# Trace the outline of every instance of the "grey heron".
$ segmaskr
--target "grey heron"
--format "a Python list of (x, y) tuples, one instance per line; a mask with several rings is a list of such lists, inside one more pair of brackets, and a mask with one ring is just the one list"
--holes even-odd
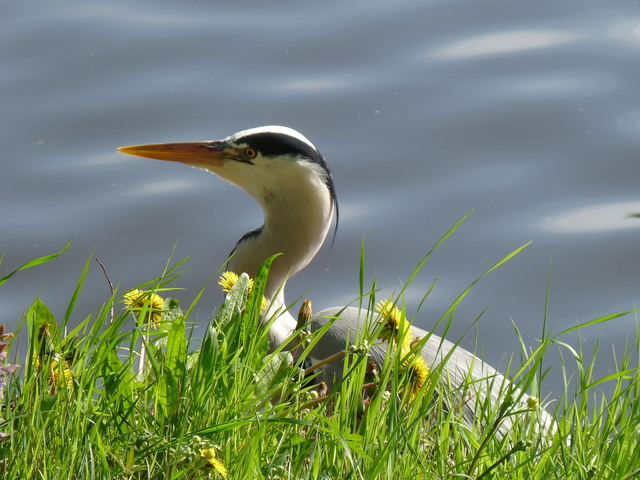
[[(279, 126), (266, 126), (245, 130), (218, 141), (138, 145), (118, 148), (119, 152), (142, 157), (177, 162), (209, 171), (245, 191), (259, 203), (265, 213), (263, 226), (244, 234), (237, 243), (228, 264), (228, 269), (238, 274), (245, 272), (253, 277), (266, 259), (277, 252), (282, 254), (273, 263), (264, 295), (270, 303), (265, 319), (275, 312), (278, 316), (268, 333), (272, 349), (284, 343), (296, 328), (296, 321), (287, 311), (284, 296), (284, 285), (288, 279), (308, 265), (323, 244), (335, 217), (337, 231), (338, 219), (338, 204), (331, 172), (323, 156), (307, 138), (293, 129)], [(429, 366), (442, 365), (444, 375), (454, 388), (460, 388), (466, 383), (474, 384), (462, 404), (463, 417), (470, 425), (476, 417), (476, 400), (489, 400), (493, 403), (504, 400), (503, 390), (508, 383), (501, 374), (468, 351), (436, 335), (412, 326), (413, 337), (428, 337), (421, 354)], [(333, 321), (311, 353), (311, 360), (318, 361), (344, 350), (349, 340), (357, 339), (366, 314), (356, 307), (334, 307), (320, 312), (313, 317), (311, 329), (316, 330)], [(342, 363), (337, 361), (323, 367), (322, 379), (331, 386), (333, 379), (342, 376)], [(371, 348), (370, 355), (379, 366), (384, 363), (386, 347), (379, 345)], [(541, 411), (543, 424), (548, 426), (553, 422), (546, 412)], [(503, 432), (509, 429), (512, 419), (508, 416), (502, 428)], [(524, 405), (528, 397), (522, 392), (519, 402)]]

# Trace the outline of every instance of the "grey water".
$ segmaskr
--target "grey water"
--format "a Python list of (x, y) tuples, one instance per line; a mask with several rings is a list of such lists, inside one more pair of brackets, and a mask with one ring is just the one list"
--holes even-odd
[[(520, 345), (512, 325), (518, 326), (529, 349), (537, 348), (547, 307), (547, 329), (556, 332), (608, 314), (635, 309), (639, 299), (640, 219), (629, 215), (640, 211), (640, 7), (637, 2), (581, 0), (563, 2), (347, 0), (339, 2), (211, 2), (39, 1), (2, 3), (0, 19), (0, 246), (5, 252), (0, 277), (35, 257), (54, 253), (73, 237), (72, 247), (53, 262), (18, 273), (0, 289), (0, 323), (13, 324), (38, 295), (61, 319), (87, 258), (98, 258), (122, 292), (160, 275), (175, 246), (172, 262), (190, 256), (173, 296), (186, 306), (222, 265), (240, 235), (262, 224), (262, 213), (253, 200), (236, 188), (197, 169), (116, 154), (116, 147), (133, 144), (218, 139), (252, 126), (280, 124), (299, 130), (320, 149), (333, 171), (341, 214), (337, 237), (287, 287), (287, 299), (311, 298), (317, 310), (357, 299), (361, 243), (365, 242), (367, 282), (377, 279), (379, 299), (398, 291), (428, 250), (466, 213), (473, 213), (432, 255), (405, 294), (409, 314), (413, 313), (434, 281), (438, 280), (415, 322), (429, 329), (464, 289), (504, 256), (531, 241), (524, 251), (479, 281), (458, 307), (448, 338), (470, 348), (476, 347), (492, 365), (501, 366)], [(628, 338), (636, 334), (636, 318), (631, 314), (561, 339), (590, 351), (600, 341), (599, 377), (611, 373)], [(109, 284), (94, 260), (71, 320), (76, 323), (97, 310), (109, 298)], [(214, 279), (199, 304), (197, 318), (201, 325), (208, 321), (223, 297)], [(556, 352), (543, 394), (558, 395), (562, 377)], [(570, 371), (575, 368), (568, 350), (560, 348)]]

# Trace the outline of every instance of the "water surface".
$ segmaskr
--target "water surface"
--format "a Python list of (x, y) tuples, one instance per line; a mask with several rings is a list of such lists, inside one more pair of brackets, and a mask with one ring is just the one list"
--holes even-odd
[[(116, 154), (116, 147), (130, 144), (218, 139), (242, 129), (267, 124), (283, 124), (301, 131), (322, 151), (334, 174), (341, 211), (340, 227), (333, 249), (326, 245), (311, 265), (288, 284), (288, 298), (311, 297), (317, 309), (353, 301), (357, 294), (360, 244), (365, 239), (367, 276), (382, 286), (381, 298), (400, 287), (426, 252), (467, 212), (474, 211), (453, 236), (435, 251), (406, 294), (409, 311), (414, 311), (430, 284), (438, 280), (416, 323), (428, 329), (467, 286), (507, 254), (530, 241), (525, 251), (479, 282), (459, 307), (448, 338), (455, 340), (471, 329), (463, 345), (473, 348), (476, 318), (479, 346), (492, 364), (501, 363), (518, 345), (513, 320), (532, 349), (541, 335), (549, 270), (548, 324), (555, 332), (600, 316), (635, 308), (638, 298), (640, 218), (627, 216), (640, 210), (640, 103), (637, 74), (640, 51), (640, 9), (634, 2), (354, 1), (339, 2), (82, 2), (11, 2), (4, 5), (0, 23), (2, 101), (0, 159), (0, 246), (6, 249), (2, 274), (33, 258), (57, 251), (73, 236), (73, 247), (55, 262), (18, 274), (0, 290), (2, 321), (11, 325), (38, 295), (62, 318), (86, 258), (98, 258), (123, 290), (160, 275), (175, 245), (174, 261), (191, 255), (175, 296), (186, 306), (224, 261), (240, 235), (262, 224), (261, 210), (242, 191), (196, 169)], [(613, 371), (612, 345), (619, 351), (637, 326), (632, 315), (580, 332), (587, 351), (600, 337), (602, 354), (599, 375)], [(109, 297), (109, 286), (95, 261), (72, 317), (77, 322), (94, 311)], [(214, 281), (199, 306), (199, 319), (206, 322), (223, 297)], [(560, 369), (556, 363), (547, 392), (559, 389)]]

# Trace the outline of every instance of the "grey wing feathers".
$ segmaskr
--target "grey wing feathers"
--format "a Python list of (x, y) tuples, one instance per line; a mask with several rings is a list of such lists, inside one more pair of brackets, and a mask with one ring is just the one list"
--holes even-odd
[[(442, 367), (441, 382), (446, 380), (449, 384), (448, 392), (458, 393), (461, 398), (448, 400), (461, 402), (463, 418), (468, 425), (472, 425), (476, 417), (476, 403), (487, 401), (487, 391), (491, 398), (492, 405), (505, 399), (505, 391), (519, 399), (513, 408), (518, 409), (526, 408), (527, 395), (514, 388), (502, 375), (475, 355), (445, 339), (421, 329), (411, 326), (413, 337), (427, 337), (421, 354), (431, 370)], [(318, 342), (311, 353), (311, 360), (315, 363), (360, 342), (365, 324), (372, 317), (367, 311), (352, 307), (334, 307), (319, 312), (312, 320), (311, 330), (316, 331), (332, 321), (332, 324)], [(320, 377), (331, 389), (335, 381), (340, 380), (343, 372), (342, 361), (338, 360), (323, 367)], [(383, 345), (376, 345), (370, 349), (370, 358), (380, 366), (384, 364), (387, 348)], [(507, 416), (499, 429), (502, 436), (512, 427), (512, 416)], [(541, 416), (543, 427), (550, 427), (555, 423), (550, 415), (543, 410)]]

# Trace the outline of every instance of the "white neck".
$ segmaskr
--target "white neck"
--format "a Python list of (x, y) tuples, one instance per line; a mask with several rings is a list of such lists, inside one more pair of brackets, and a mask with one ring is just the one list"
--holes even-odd
[[(278, 318), (273, 322), (268, 334), (269, 341), (272, 351), (274, 350), (288, 339), (293, 331), (295, 331), (297, 324), (297, 320), (287, 309), (284, 298), (284, 284), (283, 288), (279, 290), (275, 297), (270, 302), (269, 307), (263, 318), (263, 322), (268, 322), (275, 314)], [(295, 345), (292, 344), (287, 346), (287, 349), (293, 348)]]
[[(239, 244), (229, 262), (229, 269), (239, 274), (245, 272), (254, 278), (262, 262), (274, 254), (283, 253), (273, 262), (264, 295), (273, 304), (269, 311), (272, 315), (276, 309), (286, 308), (283, 293), (286, 280), (304, 268), (315, 256), (325, 239), (331, 224), (334, 206), (329, 190), (316, 170), (319, 166), (305, 162), (300, 162), (280, 172), (277, 185), (245, 190), (259, 202), (264, 212), (264, 225), (260, 234), (249, 238)], [(296, 323), (292, 316), (285, 314), (278, 318), (272, 328), (274, 337), (285, 339)], [(282, 293), (274, 298), (280, 288)]]

